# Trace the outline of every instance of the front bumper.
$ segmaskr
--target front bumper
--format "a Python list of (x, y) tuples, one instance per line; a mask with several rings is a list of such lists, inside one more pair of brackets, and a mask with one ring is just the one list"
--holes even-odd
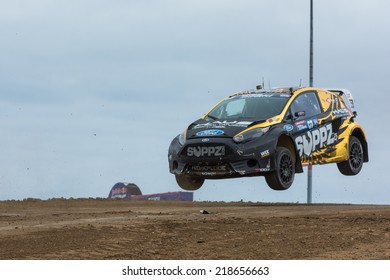
[(187, 140), (185, 144), (181, 145), (176, 137), (172, 142), (170, 146), (168, 155), (170, 172), (179, 175), (185, 175), (207, 179), (214, 179), (231, 178), (247, 176), (260, 176), (274, 169), (274, 160), (273, 160), (275, 149), (271, 142), (264, 142), (261, 138), (242, 144), (235, 144), (231, 138), (222, 138), (218, 137), (212, 138), (199, 138)]

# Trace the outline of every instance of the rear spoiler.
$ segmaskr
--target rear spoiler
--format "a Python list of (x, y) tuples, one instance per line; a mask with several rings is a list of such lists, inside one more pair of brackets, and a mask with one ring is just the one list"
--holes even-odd
[(351, 111), (355, 110), (355, 104), (354, 99), (351, 92), (349, 90), (345, 89), (325, 89), (328, 91), (338, 94), (338, 95), (343, 97), (344, 101), (346, 104), (346, 105), (350, 107)]

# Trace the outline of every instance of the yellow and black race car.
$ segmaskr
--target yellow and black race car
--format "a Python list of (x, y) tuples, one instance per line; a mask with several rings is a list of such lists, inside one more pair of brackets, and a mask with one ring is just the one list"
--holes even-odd
[(327, 90), (305, 87), (307, 88), (280, 88), (267, 91), (263, 90), (245, 91), (231, 95), (221, 101), (201, 118), (190, 125), (184, 132), (172, 140), (168, 154), (170, 172), (174, 174), (180, 187), (186, 190), (195, 190), (200, 188), (206, 179), (217, 179), (250, 176), (264, 176), (268, 185), (275, 190), (286, 190), (292, 185), (295, 173), (302, 173), (304, 163), (319, 164), (336, 163), (341, 173), (345, 175), (355, 175), (359, 173), (364, 162), (368, 162), (368, 146), (363, 128), (355, 122), (356, 114), (351, 93), (346, 90)]

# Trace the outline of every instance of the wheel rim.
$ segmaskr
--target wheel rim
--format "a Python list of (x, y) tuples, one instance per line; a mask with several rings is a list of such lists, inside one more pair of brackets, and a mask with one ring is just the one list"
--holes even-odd
[(280, 160), (280, 177), (281, 181), (285, 184), (289, 184), (292, 180), (293, 176), (293, 163), (291, 157), (286, 154), (282, 156)]
[(359, 169), (362, 164), (363, 158), (363, 154), (361, 146), (357, 143), (353, 143), (351, 146), (350, 151), (350, 160), (351, 166), (355, 169)]

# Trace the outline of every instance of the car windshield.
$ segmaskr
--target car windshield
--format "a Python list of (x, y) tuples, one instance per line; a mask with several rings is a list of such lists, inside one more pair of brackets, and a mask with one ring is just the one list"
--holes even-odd
[(262, 94), (246, 94), (244, 95), (240, 95), (224, 100), (211, 111), (209, 113), (207, 117), (214, 119), (243, 119), (266, 120), (276, 115), (280, 114), (289, 99), (290, 95), (286, 95)]

